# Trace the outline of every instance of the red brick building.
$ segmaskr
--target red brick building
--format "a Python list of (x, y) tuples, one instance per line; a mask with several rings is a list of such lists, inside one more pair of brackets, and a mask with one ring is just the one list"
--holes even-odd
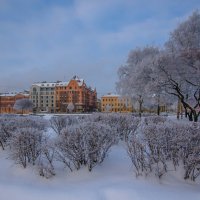
[(74, 106), (73, 112), (88, 112), (95, 111), (97, 108), (97, 94), (96, 89), (92, 89), (86, 85), (85, 81), (76, 76), (75, 76), (68, 82), (61, 82), (55, 86), (56, 107), (56, 112), (68, 112), (68, 105), (71, 104)]
[(25, 98), (29, 98), (29, 94), (19, 93), (2, 93), (4, 94), (0, 94), (0, 113), (4, 114), (5, 112), (5, 114), (12, 113), (19, 113), (21, 112), (14, 109), (13, 108), (16, 101), (16, 100)]

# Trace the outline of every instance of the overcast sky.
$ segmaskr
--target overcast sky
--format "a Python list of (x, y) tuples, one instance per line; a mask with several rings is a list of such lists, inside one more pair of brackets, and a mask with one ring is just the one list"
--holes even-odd
[(117, 70), (119, 66), (126, 62), (129, 51), (133, 48), (148, 45), (153, 45), (162, 46), (167, 39), (171, 31), (182, 21), (186, 19), (196, 9), (200, 9), (200, 0), (0, 0), (0, 92), (23, 89), (28, 89), (33, 82), (44, 81), (52, 81), (61, 80), (66, 81), (76, 75), (84, 79), (89, 86), (96, 87), (99, 97), (108, 92), (115, 92), (115, 83), (117, 80)]

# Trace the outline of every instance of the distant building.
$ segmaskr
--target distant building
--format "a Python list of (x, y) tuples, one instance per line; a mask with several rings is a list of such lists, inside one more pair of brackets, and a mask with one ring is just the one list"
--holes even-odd
[(14, 113), (12, 114), (20, 113), (20, 111), (18, 111), (13, 108), (16, 101), (17, 100), (25, 98), (29, 98), (29, 93), (27, 92), (23, 93), (25, 92), (18, 93), (14, 92), (12, 93), (1, 93), (0, 96), (0, 113), (3, 114), (9, 114)]
[(120, 112), (124, 113), (129, 112), (133, 112), (133, 108), (131, 99), (128, 97), (118, 95), (109, 93), (106, 95), (102, 96), (101, 101), (101, 111), (104, 112)]
[(65, 83), (60, 82), (60, 84), (55, 86), (56, 102), (56, 112), (68, 112), (68, 105), (73, 103), (74, 107), (74, 112), (87, 112), (96, 111), (97, 105), (97, 94), (96, 89), (92, 89), (86, 85), (85, 81), (76, 76), (75, 76), (68, 82), (63, 82)]
[(101, 99), (97, 99), (97, 111), (100, 112), (101, 112)]
[(30, 98), (32, 101), (34, 105), (34, 112), (55, 112), (55, 85), (58, 83), (51, 83), (43, 82), (41, 83), (36, 83), (32, 84), (31, 88), (30, 89)]
[(84, 80), (79, 78), (75, 76), (68, 82), (63, 82), (59, 81), (52, 83), (43, 82), (41, 83), (35, 83), (31, 86), (30, 93), (30, 99), (31, 99), (33, 103), (35, 108), (35, 112), (69, 112), (68, 108), (69, 104), (74, 106), (73, 112), (88, 112), (95, 111), (96, 109), (97, 94), (95, 88), (94, 90), (89, 87), (85, 84)]

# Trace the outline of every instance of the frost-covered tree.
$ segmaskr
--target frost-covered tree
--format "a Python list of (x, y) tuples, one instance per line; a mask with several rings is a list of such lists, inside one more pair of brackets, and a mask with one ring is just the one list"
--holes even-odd
[(15, 104), (14, 105), (14, 109), (16, 110), (20, 110), (22, 113), (23, 114), (25, 110), (30, 111), (32, 110), (33, 106), (33, 104), (31, 100), (26, 98), (22, 99), (20, 99), (16, 100)]
[(137, 101), (139, 105), (139, 113), (141, 117), (141, 115), (143, 108), (143, 104), (148, 102), (150, 97), (151, 98), (153, 94), (154, 96), (155, 91), (159, 93), (161, 92), (152, 83), (157, 81), (155, 74), (153, 77), (153, 69), (156, 56), (159, 54), (159, 49), (154, 47), (147, 47), (143, 48), (137, 48), (131, 51), (128, 57), (126, 64), (121, 66), (118, 71), (119, 80), (116, 85), (117, 90), (120, 94), (128, 96), (132, 98), (134, 102)]
[(169, 39), (166, 43), (164, 51), (160, 55), (157, 61), (157, 73), (161, 78), (160, 84), (164, 87), (166, 92), (178, 98), (182, 104), (185, 109), (186, 113), (189, 117), (189, 121), (197, 121), (200, 114), (200, 58), (200, 15), (199, 11), (195, 11), (188, 19), (180, 24), (171, 34)]
[(70, 113), (74, 111), (75, 107), (73, 103), (69, 103), (67, 107), (67, 109)]
[(112, 110), (112, 106), (110, 104), (106, 104), (105, 109), (106, 112), (111, 112)]

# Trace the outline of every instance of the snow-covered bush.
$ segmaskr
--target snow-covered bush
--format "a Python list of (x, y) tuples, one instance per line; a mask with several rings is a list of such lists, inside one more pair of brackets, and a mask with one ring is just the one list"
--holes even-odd
[(54, 140), (50, 139), (46, 137), (45, 136), (41, 146), (41, 151), (38, 163), (38, 167), (40, 176), (44, 176), (45, 178), (49, 178), (55, 175), (55, 171), (53, 161), (54, 163), (55, 157), (55, 147)]
[(46, 131), (48, 126), (48, 121), (40, 117), (35, 117), (31, 116), (23, 117), (23, 116), (21, 117), (19, 116), (12, 120), (15, 120), (15, 127), (20, 128), (28, 128), (33, 127), (37, 129), (42, 131)]
[(42, 131), (39, 130), (35, 128), (17, 128), (10, 138), (9, 140), (10, 150), (10, 158), (14, 160), (16, 163), (22, 165), (25, 169), (27, 165), (29, 163), (30, 163), (34, 165), (41, 152), (42, 139)]
[(150, 172), (154, 173), (157, 177), (161, 178), (162, 175), (167, 172), (167, 164), (166, 164), (168, 156), (169, 151), (167, 151), (168, 138), (168, 127), (164, 127), (166, 126), (164, 124), (160, 125), (161, 124), (156, 125), (160, 122), (163, 123), (162, 119), (161, 121), (156, 120), (154, 123), (156, 124), (150, 124), (148, 126), (144, 127), (143, 131), (144, 137), (143, 142), (146, 146), (146, 150), (148, 159), (148, 163), (150, 168)]
[(148, 116), (150, 117), (145, 117), (144, 120), (145, 124), (148, 124), (146, 125), (151, 124), (159, 124), (159, 123), (163, 124), (167, 121), (167, 117), (161, 116)]
[(178, 123), (162, 118), (160, 119), (156, 118), (145, 119), (144, 122), (145, 122), (139, 131), (130, 134), (127, 140), (127, 151), (130, 157), (133, 164), (136, 175), (146, 175), (151, 173), (160, 178), (169, 170), (170, 170), (171, 164), (169, 166), (169, 162), (173, 164), (175, 171), (182, 164), (185, 171), (184, 178), (194, 180), (200, 175), (200, 128), (199, 123), (190, 124)]
[(46, 130), (46, 129), (48, 125), (47, 121), (42, 118), (38, 117), (28, 116), (7, 115), (2, 115), (0, 118), (0, 145), (2, 146), (3, 150), (9, 137), (11, 137), (15, 130), (21, 128), (29, 128), (33, 127), (34, 128), (42, 131)]
[(140, 124), (141, 120), (139, 117), (134, 117), (130, 115), (125, 115), (119, 118), (119, 120), (118, 127), (119, 125), (118, 132), (121, 133), (121, 139), (124, 139), (122, 140), (127, 141), (128, 138), (130, 134), (135, 133), (135, 132), (138, 128)]
[(80, 127), (76, 125), (73, 126), (69, 126), (68, 128), (64, 128), (59, 136), (57, 141), (56, 144), (56, 157), (58, 161), (60, 161), (65, 164), (65, 166), (69, 168), (72, 172), (74, 166), (77, 170), (80, 169), (80, 166), (85, 163), (84, 152), (82, 141), (84, 140), (82, 138), (83, 136), (81, 132)]
[(61, 131), (61, 135), (60, 135), (56, 144), (56, 159), (64, 163), (71, 171), (75, 168), (76, 170), (80, 169), (81, 165), (87, 165), (90, 172), (92, 168), (103, 161), (110, 147), (116, 142), (115, 137), (113, 137), (113, 133), (110, 127), (99, 122), (85, 122), (80, 124), (76, 125), (69, 126)]
[(78, 122), (78, 118), (75, 116), (55, 116), (51, 118), (50, 121), (51, 127), (59, 136), (61, 133), (62, 129), (66, 128), (66, 126), (73, 125), (73, 124), (77, 124)]
[(200, 174), (200, 128), (200, 124), (198, 123), (194, 123), (192, 124), (188, 124), (183, 126), (181, 135), (176, 135), (176, 138), (174, 142), (174, 146), (176, 147), (176, 152), (177, 150), (180, 159), (183, 163), (185, 171), (184, 179), (190, 179), (194, 181)]
[(4, 150), (6, 143), (8, 139), (12, 134), (12, 133), (14, 130), (13, 126), (12, 125), (11, 121), (5, 117), (1, 117), (0, 120), (0, 144), (3, 150)]
[(80, 128), (82, 132), (83, 136), (83, 145), (86, 162), (89, 170), (90, 172), (94, 166), (103, 162), (110, 147), (117, 142), (112, 130), (108, 125), (100, 124), (102, 123), (93, 122), (89, 122), (81, 125)]
[(141, 144), (143, 143), (137, 138), (137, 135), (132, 133), (132, 137), (129, 136), (129, 139), (127, 141), (127, 150), (129, 157), (130, 157), (134, 167), (134, 171), (136, 175), (137, 176), (145, 174), (148, 174), (151, 169), (150, 168), (146, 150), (146, 148), (145, 144)]
[(140, 118), (139, 117), (135, 117), (131, 114), (112, 113), (107, 114), (107, 113), (105, 114), (95, 114), (91, 116), (90, 116), (88, 121), (100, 122), (103, 124), (110, 126), (111, 130), (112, 128), (113, 135), (117, 140), (117, 138), (119, 139), (126, 140), (129, 134), (137, 129), (140, 122)]

